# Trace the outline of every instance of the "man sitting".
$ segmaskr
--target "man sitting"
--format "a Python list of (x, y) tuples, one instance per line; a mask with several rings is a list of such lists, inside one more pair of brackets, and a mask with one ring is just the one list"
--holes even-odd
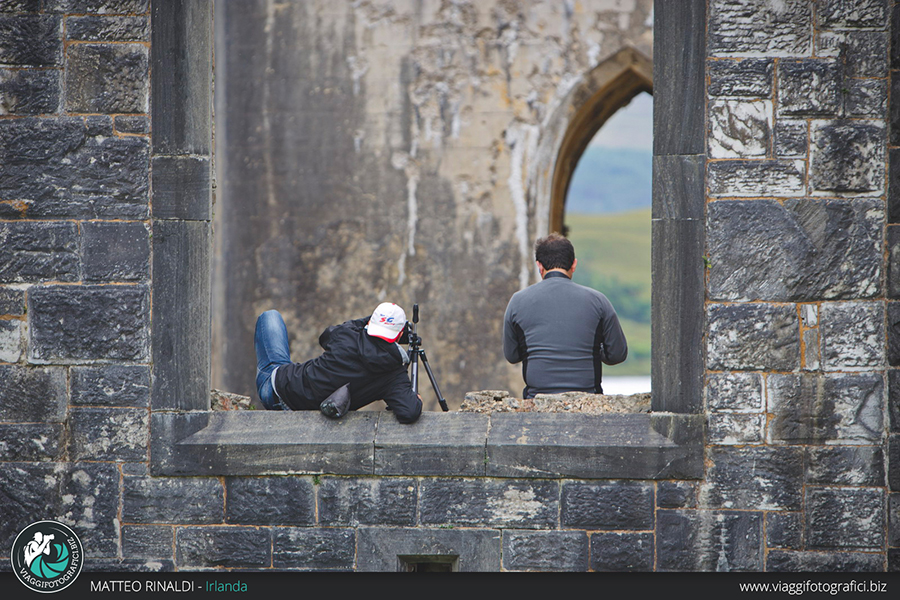
[(407, 369), (409, 359), (407, 351), (399, 344), (406, 331), (407, 319), (402, 307), (392, 303), (381, 303), (370, 316), (328, 327), (319, 337), (319, 343), (325, 351), (319, 356), (302, 363), (291, 362), (287, 330), (281, 314), (275, 310), (266, 311), (257, 318), (255, 334), (257, 365), (256, 385), (261, 402), (268, 410), (321, 410), (327, 417), (340, 418), (350, 410), (355, 410), (382, 399), (400, 423), (414, 423), (421, 414), (422, 401), (412, 389)]
[(505, 314), (503, 345), (505, 358), (512, 364), (521, 362), (525, 386), (523, 398), (532, 398), (538, 393), (559, 393), (570, 391), (601, 393), (602, 363), (610, 365), (621, 363), (627, 356), (627, 343), (614, 308), (604, 294), (571, 281), (577, 265), (574, 247), (566, 237), (553, 233), (535, 243), (535, 258), (542, 281), (515, 293), (510, 300)]

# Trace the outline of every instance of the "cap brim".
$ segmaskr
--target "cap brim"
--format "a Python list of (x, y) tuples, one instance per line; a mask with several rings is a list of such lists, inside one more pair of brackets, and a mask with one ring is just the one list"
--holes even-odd
[(403, 333), (402, 328), (398, 333), (390, 329), (376, 325), (368, 324), (366, 328), (368, 335), (379, 338), (391, 343), (396, 342)]

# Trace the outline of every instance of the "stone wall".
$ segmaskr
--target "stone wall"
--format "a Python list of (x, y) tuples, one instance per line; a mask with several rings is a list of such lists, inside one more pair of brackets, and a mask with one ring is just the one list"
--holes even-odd
[[(355, 412), (335, 424), (317, 412), (209, 411), (209, 350), (211, 5), (201, 0), (21, 0), (0, 5), (0, 297), (0, 557), (25, 526), (40, 519), (57, 519), (73, 527), (85, 544), (87, 570), (163, 571), (199, 569), (396, 570), (399, 555), (455, 555), (459, 570), (898, 571), (897, 321), (896, 105), (887, 105), (899, 61), (894, 37), (900, 12), (893, 2), (687, 0), (657, 3), (654, 28), (657, 81), (654, 241), (703, 240), (704, 250), (655, 263), (654, 283), (671, 282), (666, 301), (687, 315), (677, 326), (702, 336), (702, 347), (655, 358), (653, 410), (647, 414), (427, 413), (413, 426), (401, 426), (386, 412)], [(678, 212), (700, 185), (701, 213)], [(671, 101), (681, 94), (705, 93), (707, 105)], [(692, 393), (694, 369), (702, 373), (702, 393)], [(704, 269), (697, 303), (693, 269)], [(675, 405), (658, 390), (689, 396)]]
[(888, 185), (886, 165), (889, 125), (888, 88), (891, 84), (891, 24), (893, 3), (883, 1), (786, 3), (715, 1), (709, 4), (707, 169), (706, 402), (709, 423), (707, 479), (700, 491), (700, 506), (714, 510), (741, 509), (743, 518), (757, 518), (765, 533), (766, 568), (774, 570), (870, 564), (881, 568), (883, 554), (894, 538), (887, 535), (893, 501), (885, 486), (886, 450), (891, 424), (887, 421), (891, 365), (887, 352), (892, 308), (886, 236)]

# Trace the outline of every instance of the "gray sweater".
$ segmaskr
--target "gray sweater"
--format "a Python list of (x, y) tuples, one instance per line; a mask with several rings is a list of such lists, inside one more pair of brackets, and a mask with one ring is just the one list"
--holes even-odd
[(523, 362), (523, 377), (526, 384), (522, 397), (530, 398), (539, 393), (559, 393), (569, 391), (581, 391), (601, 393), (602, 363), (610, 365), (621, 363), (627, 356), (627, 343), (614, 308), (604, 294), (573, 282), (563, 273), (555, 271), (547, 273), (542, 281), (517, 292), (511, 298), (505, 314), (503, 348), (506, 359), (511, 363)]

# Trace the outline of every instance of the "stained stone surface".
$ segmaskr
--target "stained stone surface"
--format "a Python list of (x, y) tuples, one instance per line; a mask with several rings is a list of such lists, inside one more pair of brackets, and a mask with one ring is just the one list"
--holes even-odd
[(821, 311), (822, 360), (825, 370), (854, 370), (880, 368), (884, 367), (885, 357), (884, 303), (876, 302), (831, 302), (822, 304)]
[(708, 206), (709, 292), (712, 299), (736, 301), (758, 300), (789, 301), (869, 297), (877, 295), (882, 290), (884, 209), (881, 200), (832, 200), (790, 199), (782, 203), (775, 200), (715, 201)]
[(710, 304), (707, 309), (708, 330), (707, 353), (707, 367), (711, 370), (776, 370), (795, 370), (799, 365), (799, 332), (797, 312), (795, 306), (780, 304), (754, 304)]
[(569, 392), (558, 394), (538, 394), (532, 399), (515, 398), (503, 389), (467, 392), (458, 412), (490, 413), (497, 412), (566, 412), (596, 414), (615, 412), (633, 413), (638, 412), (650, 412), (650, 394), (620, 395), (605, 395), (580, 392)]
[(773, 374), (768, 377), (767, 391), (768, 397), (768, 410), (774, 415), (769, 424), (769, 437), (776, 442), (823, 444), (829, 441), (841, 440), (853, 443), (879, 443), (883, 434), (883, 409), (885, 401), (883, 378), (880, 373), (853, 374), (820, 375), (814, 374)]
[(873, 121), (814, 121), (811, 130), (811, 151), (810, 184), (813, 191), (818, 192), (880, 195), (883, 191), (885, 184), (884, 169), (873, 169), (871, 165), (885, 163), (885, 152), (886, 130), (883, 122)]
[(107, 286), (50, 286), (33, 288), (29, 295), (30, 334), (29, 361), (39, 363), (60, 361), (68, 363), (94, 360), (149, 361), (149, 289), (144, 286), (111, 285)]
[(812, 5), (805, 2), (791, 2), (776, 5), (765, 0), (718, 0), (709, 4), (709, 30), (708, 41), (710, 54), (716, 56), (741, 55), (790, 56), (808, 56), (812, 46), (812, 31), (809, 25), (812, 15)]
[(769, 149), (771, 136), (773, 112), (771, 100), (762, 100), (750, 102), (742, 100), (712, 99), (709, 105), (709, 136), (708, 141), (710, 158), (765, 158)]

